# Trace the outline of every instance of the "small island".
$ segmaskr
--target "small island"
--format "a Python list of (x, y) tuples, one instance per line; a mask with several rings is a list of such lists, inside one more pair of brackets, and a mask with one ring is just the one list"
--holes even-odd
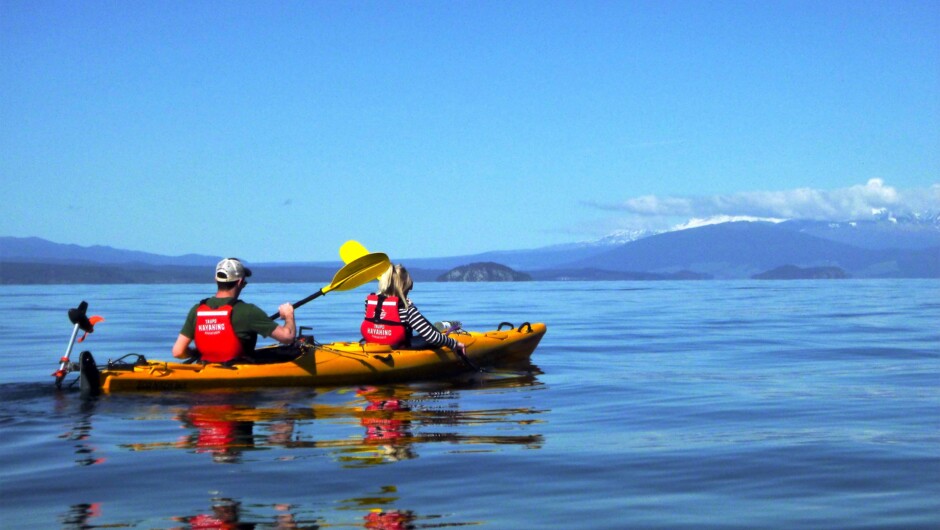
[(457, 267), (441, 275), (437, 279), (438, 282), (498, 282), (531, 281), (532, 277), (526, 273), (516, 271), (504, 265), (491, 262), (481, 262)]
[(810, 279), (844, 279), (849, 277), (844, 270), (838, 267), (820, 267), (802, 268), (792, 265), (785, 265), (766, 272), (754, 275), (750, 278), (764, 280), (787, 280)]

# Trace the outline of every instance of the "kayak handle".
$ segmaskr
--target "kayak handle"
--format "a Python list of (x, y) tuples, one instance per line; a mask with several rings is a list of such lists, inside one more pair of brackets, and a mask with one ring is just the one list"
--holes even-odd
[[(523, 328), (526, 328), (526, 333), (532, 333), (532, 328), (530, 322), (525, 322), (515, 329), (519, 332), (523, 332)], [(503, 326), (507, 326), (511, 329), (516, 327), (512, 323), (508, 322), (503, 322), (498, 325), (497, 331), (502, 331)]]

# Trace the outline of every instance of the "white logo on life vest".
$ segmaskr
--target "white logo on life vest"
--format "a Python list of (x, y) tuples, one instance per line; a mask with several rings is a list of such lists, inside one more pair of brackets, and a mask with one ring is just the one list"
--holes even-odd
[(209, 318), (197, 326), (197, 330), (208, 335), (216, 335), (227, 329), (225, 322), (220, 322), (215, 318)]
[(385, 327), (381, 325), (375, 325), (371, 331), (371, 334), (376, 337), (388, 337), (392, 335), (392, 330)]

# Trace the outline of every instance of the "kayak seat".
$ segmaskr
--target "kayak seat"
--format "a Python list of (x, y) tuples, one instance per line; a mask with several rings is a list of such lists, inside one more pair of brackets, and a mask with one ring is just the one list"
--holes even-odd
[(254, 350), (247, 360), (240, 358), (236, 364), (271, 364), (289, 362), (298, 358), (303, 352), (303, 346), (298, 342), (293, 344), (281, 344), (259, 348)]

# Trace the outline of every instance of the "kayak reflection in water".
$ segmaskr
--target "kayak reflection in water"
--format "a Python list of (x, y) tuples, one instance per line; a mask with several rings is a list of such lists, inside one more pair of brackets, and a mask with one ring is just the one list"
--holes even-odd
[(414, 513), (410, 511), (402, 511), (398, 510), (384, 511), (377, 509), (371, 512), (364, 517), (365, 522), (364, 527), (371, 530), (403, 530), (416, 527), (411, 524), (416, 518)]
[(186, 447), (195, 447), (196, 453), (207, 453), (211, 454), (213, 461), (219, 463), (239, 463), (242, 449), (254, 447), (253, 421), (235, 421), (231, 419), (232, 413), (235, 409), (235, 405), (194, 405), (188, 410), (182, 413), (178, 419), (186, 426), (194, 428), (196, 432), (182, 438), (179, 445)]
[[(450, 390), (418, 391), (406, 386), (368, 387), (357, 388), (355, 398), (348, 402), (330, 403), (328, 399), (301, 406), (291, 403), (273, 402), (261, 408), (242, 403), (204, 401), (173, 410), (173, 418), (180, 422), (185, 434), (167, 441), (121, 444), (120, 447), (136, 451), (179, 449), (210, 455), (215, 463), (240, 464), (246, 451), (276, 447), (279, 451), (270, 455), (277, 460), (289, 460), (314, 454), (324, 454), (334, 458), (345, 467), (367, 467), (416, 458), (421, 447), (440, 443), (476, 445), (481, 450), (495, 450), (499, 446), (514, 445), (537, 450), (544, 442), (543, 435), (533, 432), (541, 422), (538, 417), (544, 410), (532, 408), (489, 408), (465, 410), (457, 406), (458, 394)], [(331, 438), (315, 437), (317, 424), (328, 426), (327, 431), (339, 430), (340, 434)], [(491, 428), (513, 432), (491, 434)], [(358, 435), (345, 430), (358, 430)]]
[(241, 506), (239, 502), (228, 498), (223, 498), (214, 500), (211, 514), (199, 514), (185, 519), (192, 530), (232, 530), (251, 529), (256, 528), (254, 524), (240, 524)]
[(382, 447), (385, 459), (391, 462), (416, 458), (412, 445), (413, 435), (410, 429), (411, 423), (411, 410), (406, 400), (397, 398), (393, 390), (372, 387), (358, 389), (357, 394), (365, 398), (368, 402), (360, 419), (360, 423), (366, 430), (364, 441), (367, 445), (378, 445)]
[(316, 529), (319, 525), (301, 526), (290, 511), (292, 507), (290, 504), (277, 504), (273, 507), (277, 513), (274, 517), (274, 523), (247, 522), (242, 520), (245, 516), (241, 507), (242, 503), (236, 500), (224, 497), (212, 499), (211, 513), (206, 513), (185, 517), (174, 517), (175, 521), (187, 523), (187, 527), (178, 527), (172, 530), (246, 530), (258, 528), (269, 528), (275, 530), (293, 530)]
[[(176, 419), (182, 423), (182, 427), (195, 431), (180, 438), (174, 446), (181, 448), (194, 448), (196, 453), (209, 453), (215, 463), (240, 463), (242, 453), (258, 446), (273, 445), (288, 446), (294, 438), (295, 422), (292, 417), (281, 417), (264, 425), (268, 433), (255, 434), (256, 420), (275, 411), (279, 414), (290, 414), (281, 408), (262, 411), (249, 406), (230, 404), (205, 404), (190, 406), (187, 410), (180, 412)], [(137, 449), (147, 448), (144, 444), (137, 447)], [(312, 413), (306, 415), (312, 418)]]

